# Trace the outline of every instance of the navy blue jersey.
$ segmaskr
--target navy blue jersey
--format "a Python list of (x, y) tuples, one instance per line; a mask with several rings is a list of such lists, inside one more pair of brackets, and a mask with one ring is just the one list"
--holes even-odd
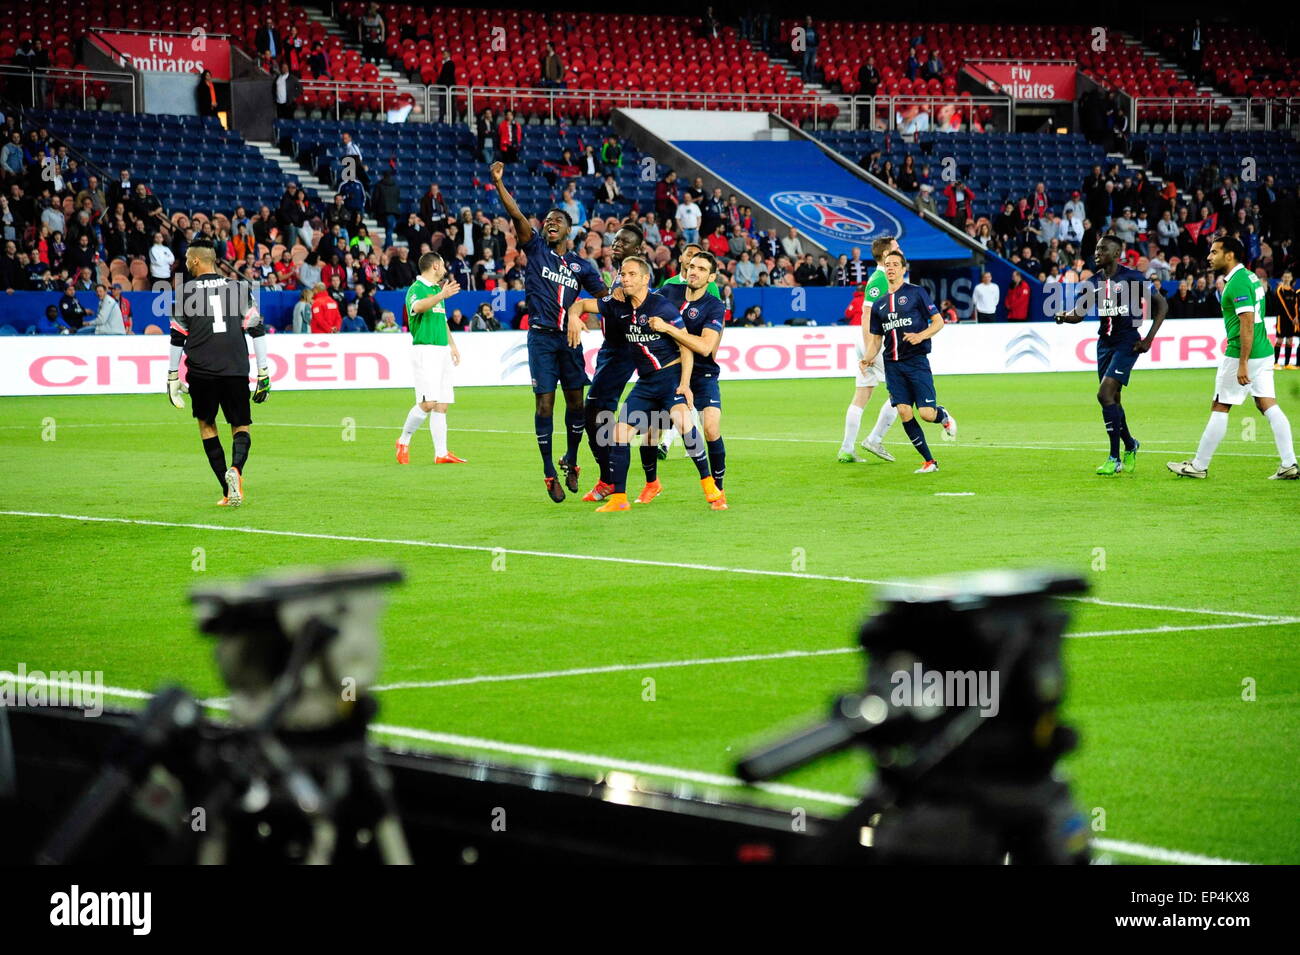
[[(677, 307), (688, 333), (699, 337), (705, 329), (711, 329), (721, 335), (724, 324), (725, 311), (722, 301), (707, 293), (697, 300), (689, 303), (686, 298), (688, 287), (682, 283), (660, 286), (657, 292)], [(705, 374), (717, 375), (721, 371), (713, 354), (706, 356), (694, 353), (693, 376)]]
[(668, 335), (652, 331), (648, 325), (650, 317), (657, 316), (678, 328), (685, 328), (684, 321), (672, 302), (651, 290), (638, 308), (629, 301), (620, 302), (609, 296), (599, 299), (599, 312), (606, 334), (612, 333), (624, 337), (635, 360), (638, 375), (646, 378), (680, 357), (680, 345)]
[(1099, 334), (1101, 338), (1112, 341), (1138, 338), (1138, 328), (1146, 316), (1145, 298), (1148, 282), (1140, 272), (1132, 268), (1120, 266), (1112, 278), (1099, 271), (1091, 279), (1096, 291), (1096, 311), (1100, 325)]
[(870, 332), (882, 336), (885, 361), (899, 361), (930, 353), (932, 340), (928, 338), (919, 344), (910, 344), (903, 337), (910, 332), (919, 334), (927, 330), (930, 324), (930, 317), (938, 314), (938, 310), (923, 287), (904, 282), (895, 292), (886, 292), (871, 305)]
[(605, 288), (595, 267), (572, 251), (560, 255), (547, 246), (539, 229), (524, 246), (527, 261), (525, 272), (525, 288), (530, 327), (560, 330), (568, 308), (578, 297), (582, 288), (597, 297), (605, 295)]

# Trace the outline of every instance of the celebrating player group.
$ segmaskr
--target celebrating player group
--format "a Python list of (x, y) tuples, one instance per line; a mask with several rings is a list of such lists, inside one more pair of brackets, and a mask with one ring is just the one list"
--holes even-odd
[[(626, 490), (633, 446), (637, 446), (646, 482), (634, 502), (647, 505), (666, 491), (658, 469), (674, 436), (680, 436), (710, 509), (725, 510), (726, 453), (721, 431), (722, 403), (717, 355), (724, 328), (724, 308), (717, 290), (718, 259), (695, 244), (682, 247), (677, 275), (654, 290), (642, 232), (633, 222), (621, 226), (610, 249), (619, 273), (608, 289), (594, 266), (571, 249), (572, 221), (563, 209), (549, 209), (536, 230), (506, 187), (500, 162), (491, 166), (491, 177), (526, 257), (527, 351), (534, 401), (534, 426), (547, 497), (558, 504), (580, 489), (579, 453), (585, 432), (599, 476), (584, 498), (603, 514), (634, 510)], [(181, 409), (180, 359), (187, 357), (188, 387), (205, 454), (223, 492), (218, 504), (237, 507), (245, 501), (243, 474), (251, 445), (248, 344), (251, 339), (259, 369), (252, 402), (264, 402), (271, 388), (262, 318), (245, 283), (229, 282), (217, 275), (213, 249), (196, 241), (187, 253), (184, 307), (175, 307), (167, 395)], [(886, 462), (895, 461), (883, 439), (897, 418), (922, 460), (917, 475), (939, 471), (920, 422), (938, 425), (945, 440), (956, 440), (958, 422), (938, 400), (928, 355), (945, 322), (924, 287), (906, 281), (909, 262), (895, 238), (880, 238), (871, 247), (877, 266), (864, 287), (864, 314), (854, 397), (846, 413), (839, 463), (862, 463), (854, 450), (864, 409), (877, 385), (889, 391), (874, 427), (861, 446)], [(1099, 402), (1109, 448), (1096, 474), (1109, 477), (1136, 472), (1139, 447), (1120, 397), (1140, 357), (1149, 351), (1168, 312), (1166, 300), (1142, 274), (1121, 264), (1125, 244), (1108, 234), (1096, 246), (1097, 272), (1073, 307), (1056, 315), (1057, 323), (1077, 324), (1094, 312), (1098, 318), (1097, 365)], [(1208, 263), (1226, 278), (1221, 302), (1228, 347), (1216, 376), (1211, 414), (1193, 459), (1167, 465), (1178, 476), (1205, 479), (1233, 407), (1251, 396), (1271, 427), (1281, 464), (1269, 479), (1296, 480), (1299, 475), (1289, 422), (1275, 398), (1271, 349), (1264, 323), (1264, 286), (1246, 267), (1241, 241), (1225, 236), (1214, 241)], [(460, 291), (439, 255), (427, 252), (418, 259), (419, 276), (406, 293), (416, 398), (395, 446), (398, 463), (409, 464), (411, 437), (429, 418), (437, 464), (468, 463), (448, 450), (447, 410), (454, 401), (453, 373), (461, 358), (447, 323), (445, 301)], [(556, 387), (564, 392), (565, 451), (556, 461), (552, 453)], [(598, 327), (603, 335), (591, 378), (586, 371), (581, 333)], [(232, 431), (233, 457), (228, 465), (214, 420), (221, 409)], [(635, 373), (637, 381), (624, 401), (622, 394)]]

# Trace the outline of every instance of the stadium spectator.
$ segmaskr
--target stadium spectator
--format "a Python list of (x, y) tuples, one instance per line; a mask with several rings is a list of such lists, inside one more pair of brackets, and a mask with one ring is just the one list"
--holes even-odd
[(95, 286), (98, 305), (94, 318), (83, 326), (84, 330), (93, 328), (96, 335), (109, 334), (122, 335), (126, 334), (124, 318), (118, 301), (108, 294), (108, 288), (102, 283)]
[(153, 235), (153, 243), (148, 252), (149, 268), (150, 279), (154, 281), (169, 281), (171, 276), (176, 257), (164, 242), (162, 233), (158, 232)]
[(217, 90), (209, 70), (204, 69), (200, 74), (197, 87), (195, 93), (198, 116), (217, 116), (219, 108)]
[(622, 148), (615, 135), (609, 134), (603, 142), (600, 151), (600, 158), (603, 165), (603, 172), (610, 175), (622, 167)]
[(494, 314), (491, 305), (487, 302), (481, 302), (475, 312), (470, 327), (470, 331), (495, 331), (500, 330), (501, 324)]
[(1132, 216), (1132, 209), (1126, 206), (1114, 221), (1112, 227), (1114, 233), (1125, 245), (1126, 249), (1131, 248), (1136, 241), (1138, 233), (1136, 220)]
[(804, 250), (802, 242), (796, 228), (792, 226), (788, 230), (786, 236), (782, 237), (780, 241), (781, 249), (792, 261), (798, 259), (804, 254)]
[(676, 205), (674, 216), (684, 242), (699, 245), (699, 227), (701, 223), (702, 215), (701, 210), (694, 200), (694, 194), (689, 192), (684, 201)]
[(318, 283), (316, 287), (306, 287), (301, 290), (298, 300), (294, 305), (291, 314), (291, 327), (294, 334), (305, 334), (311, 331), (311, 326), (313, 315), (312, 303), (314, 296), (313, 288), (324, 288), (324, 284)]
[(370, 331), (366, 323), (358, 314), (358, 303), (354, 300), (346, 303), (345, 310), (342, 316), (340, 330), (344, 333), (361, 333)]
[(76, 288), (73, 282), (68, 282), (64, 288), (64, 292), (58, 303), (59, 315), (64, 324), (74, 332), (78, 332), (83, 326), (85, 317), (88, 313), (76, 297)]
[(920, 70), (920, 75), (922, 79), (929, 80), (941, 80), (943, 76), (944, 68), (937, 51), (932, 50), (928, 58)]
[(977, 322), (984, 323), (995, 321), (997, 308), (1001, 297), (1001, 292), (997, 285), (993, 283), (991, 273), (985, 271), (981, 277), (981, 282), (975, 286), (972, 292), (972, 302)]
[(396, 229), (398, 218), (402, 205), (400, 189), (392, 171), (386, 170), (374, 193), (374, 216), (384, 225), (386, 241), (392, 244)]
[(282, 33), (276, 28), (272, 14), (268, 13), (265, 18), (263, 25), (256, 30), (254, 38), (254, 44), (258, 53), (277, 61), (281, 60), (284, 55), (284, 45)]
[(362, 44), (363, 56), (366, 60), (372, 63), (379, 63), (383, 55), (384, 47), (387, 37), (387, 25), (377, 3), (371, 2), (358, 24), (358, 37)]
[(394, 313), (389, 310), (384, 310), (381, 314), (380, 320), (375, 329), (376, 332), (394, 332), (401, 331), (401, 328), (397, 325)]
[(875, 56), (868, 56), (866, 60), (859, 68), (858, 72), (859, 94), (866, 96), (875, 96), (881, 81), (881, 75), (875, 64)]
[(974, 192), (960, 180), (946, 185), (943, 193), (947, 201), (944, 217), (948, 222), (958, 228), (964, 228), (966, 222), (973, 219), (972, 211), (975, 198)]
[(522, 125), (516, 121), (513, 111), (508, 110), (505, 115), (497, 130), (498, 159), (506, 163), (518, 162), (522, 145)]
[(740, 256), (734, 271), (734, 280), (736, 285), (742, 287), (751, 287), (757, 283), (759, 270), (752, 260), (749, 251), (743, 251)]
[(670, 221), (675, 219), (678, 202), (677, 173), (672, 170), (668, 170), (656, 186), (655, 199), (655, 212), (666, 227)]
[(310, 330), (312, 334), (330, 334), (337, 333), (340, 329), (342, 321), (338, 305), (324, 285), (318, 285), (313, 291), (313, 295), (311, 303), (311, 313)]
[(369, 331), (375, 331), (379, 325), (382, 311), (375, 296), (375, 289), (358, 283), (354, 289), (356, 295), (357, 313), (366, 324)]
[[(1030, 299), (1030, 288), (1028, 283), (1023, 281), (1018, 271), (1013, 271), (1006, 297), (1006, 311), (1008, 321), (1024, 321), (1028, 319)], [(1037, 272), (1037, 269), (1031, 269), (1030, 272)]]
[(960, 321), (959, 314), (955, 305), (951, 300), (945, 299), (940, 306), (940, 313), (944, 320), (945, 324), (954, 324)]
[(496, 136), (498, 128), (493, 112), (489, 108), (480, 114), (475, 123), (475, 137), (478, 148), (478, 157), (481, 162), (488, 162), (490, 157), (498, 152)]
[(816, 55), (820, 40), (819, 34), (815, 27), (811, 16), (806, 16), (803, 29), (803, 48), (801, 66), (801, 74), (804, 82), (812, 82), (814, 79)]
[(72, 330), (60, 316), (58, 305), (51, 304), (46, 307), (43, 315), (39, 316), (34, 324), (35, 334), (44, 335), (71, 334)]
[(541, 74), (540, 85), (545, 88), (558, 89), (565, 88), (564, 77), (564, 63), (556, 52), (552, 43), (546, 42), (546, 54), (541, 61)]

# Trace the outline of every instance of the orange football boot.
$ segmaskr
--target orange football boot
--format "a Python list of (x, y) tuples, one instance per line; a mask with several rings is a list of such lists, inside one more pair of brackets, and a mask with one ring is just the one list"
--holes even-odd
[(399, 440), (396, 444), (396, 463), (405, 465), (410, 463), (409, 456), (409, 445), (404, 445)]
[(631, 509), (631, 504), (628, 502), (626, 493), (611, 493), (605, 503), (596, 509), (597, 512), (602, 512), (625, 511)]
[(614, 485), (599, 480), (596, 485), (582, 498), (583, 501), (596, 502), (605, 500), (610, 495), (614, 492)]
[(717, 499), (711, 502), (711, 508), (714, 510), (725, 510), (729, 508), (725, 497), (725, 492), (722, 492)]
[(701, 479), (701, 485), (703, 489), (706, 501), (712, 503), (721, 497), (723, 493), (716, 485), (712, 476), (710, 475)]
[(636, 503), (649, 503), (663, 491), (662, 487), (657, 478), (655, 481), (647, 483), (636, 500)]
[(435, 458), (435, 464), (445, 464), (468, 463), (466, 460), (460, 458), (449, 452), (447, 455), (442, 456)]

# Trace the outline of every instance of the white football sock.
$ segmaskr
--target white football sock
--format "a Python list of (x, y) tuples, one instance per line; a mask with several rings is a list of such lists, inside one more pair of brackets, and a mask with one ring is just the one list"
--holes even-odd
[(1229, 420), (1228, 412), (1212, 411), (1199, 443), (1197, 451), (1192, 463), (1198, 470), (1207, 470), (1213, 455), (1218, 446), (1226, 434)]
[(661, 444), (666, 449), (670, 449), (676, 439), (680, 436), (676, 426), (674, 426), (661, 434)]
[(844, 436), (841, 448), (841, 453), (853, 453), (854, 446), (860, 429), (860, 424), (864, 409), (854, 404), (850, 404), (845, 415)]
[(880, 410), (875, 426), (867, 439), (872, 443), (878, 444), (883, 442), (883, 438), (898, 416), (896, 409), (887, 399)]
[(443, 457), (448, 455), (447, 442), (447, 418), (446, 413), (433, 412), (429, 413), (430, 421), (430, 427), (432, 434), (436, 457)]
[(1281, 465), (1285, 468), (1296, 464), (1297, 459), (1294, 451), (1292, 433), (1289, 421), (1279, 405), (1273, 405), (1264, 414), (1272, 428), (1277, 449), (1281, 458)]
[(420, 404), (416, 403), (409, 412), (402, 432), (398, 442), (404, 445), (409, 445), (411, 437), (421, 426), (429, 413), (421, 409)]

